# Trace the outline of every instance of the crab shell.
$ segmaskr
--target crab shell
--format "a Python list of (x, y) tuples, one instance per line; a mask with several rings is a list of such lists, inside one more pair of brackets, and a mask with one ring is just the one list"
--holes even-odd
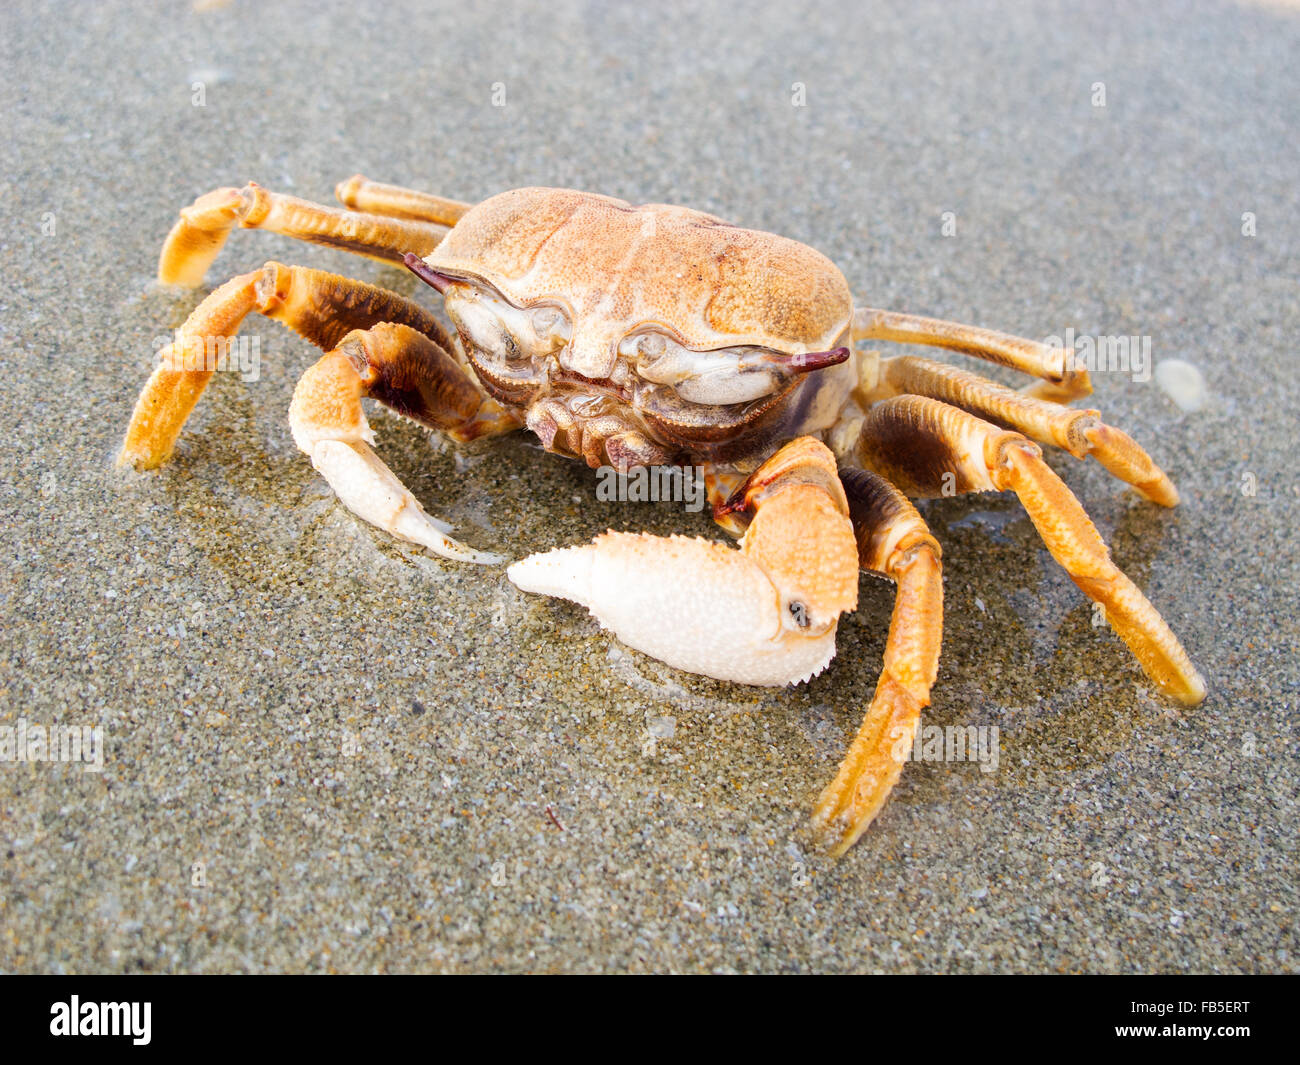
[[(488, 284), (514, 306), (559, 305), (566, 309), (572, 331), (560, 361), (594, 392), (611, 372), (623, 339), (647, 327), (666, 331), (689, 350), (753, 346), (792, 355), (838, 347), (848, 340), (854, 307), (846, 280), (829, 258), (794, 240), (738, 227), (696, 210), (657, 203), (636, 208), (616, 198), (568, 190), (525, 188), (500, 194), (471, 209), (424, 262), (440, 274)], [(834, 655), (835, 619), (857, 602), (856, 547), (848, 517), (839, 513), (825, 516), (828, 534), (815, 539), (817, 549), (829, 538), (849, 557), (850, 580), (833, 595), (811, 595), (801, 585), (818, 582), (827, 560), (818, 549), (776, 580), (762, 544), (787, 539), (810, 547), (814, 539), (785, 530), (762, 539), (747, 535), (740, 551), (702, 540), (606, 534), (591, 544), (534, 555), (509, 567), (510, 578), (519, 588), (579, 602), (626, 643), (676, 667), (751, 684), (783, 685), (820, 673)], [(808, 373), (780, 394), (761, 401), (762, 415), (750, 423), (742, 419), (739, 440), (722, 415), (735, 412), (702, 405), (687, 413), (698, 419), (673, 440), (703, 458), (758, 461), (794, 437), (834, 425), (852, 388), (855, 368), (845, 363)], [(784, 605), (791, 596), (829, 608), (811, 629), (794, 629)], [(783, 506), (770, 506), (769, 525), (780, 511), (802, 528), (813, 516), (793, 495)], [(833, 476), (835, 459), (822, 447)], [(777, 588), (788, 579), (799, 591)]]
[(852, 319), (852, 298), (845, 278), (830, 260), (810, 247), (780, 236), (744, 229), (697, 210), (657, 203), (636, 207), (616, 198), (570, 190), (531, 187), (509, 191), (487, 199), (470, 210), (425, 262), (440, 273), (485, 281), (518, 307), (543, 301), (566, 306), (573, 330), (566, 359), (588, 377), (601, 378), (621, 340), (640, 325), (655, 324), (672, 332), (685, 347), (703, 350), (734, 345), (755, 345), (790, 354), (833, 348), (843, 339)]

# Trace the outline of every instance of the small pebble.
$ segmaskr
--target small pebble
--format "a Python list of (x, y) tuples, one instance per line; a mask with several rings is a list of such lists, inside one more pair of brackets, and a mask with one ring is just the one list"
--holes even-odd
[(1191, 363), (1178, 359), (1168, 359), (1160, 362), (1155, 368), (1155, 379), (1162, 391), (1182, 410), (1189, 413), (1201, 410), (1206, 403), (1207, 395), (1204, 378), (1198, 368)]

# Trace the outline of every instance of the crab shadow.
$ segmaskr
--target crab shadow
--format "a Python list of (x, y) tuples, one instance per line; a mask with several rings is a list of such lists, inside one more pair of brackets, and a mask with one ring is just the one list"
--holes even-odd
[[(346, 513), (291, 443), (285, 417), (294, 374), (288, 369), (272, 388), (255, 392), (234, 381), (215, 381), (192, 429), (162, 476), (182, 535), (244, 594), (271, 594), (274, 572), (300, 571), (303, 595), (340, 598), (381, 577), (363, 596), (382, 611), (386, 583), (399, 582), (418, 594), (432, 574), (457, 572), (448, 593), (511, 600), (511, 643), (525, 661), (562, 633), (578, 672), (613, 671), (625, 703), (645, 712), (694, 716), (711, 742), (691, 752), (697, 762), (722, 764), (714, 748), (757, 739), (732, 718), (760, 716), (761, 742), (779, 751), (789, 777), (805, 781), (808, 801), (830, 777), (873, 694), (893, 605), (893, 585), (864, 574), (858, 610), (841, 621), (838, 654), (826, 673), (797, 688), (758, 690), (679, 672), (634, 652), (610, 659), (614, 641), (573, 604), (524, 597), (509, 587), (503, 574), (422, 557)], [(1051, 558), (1015, 497), (970, 496), (920, 505), (945, 554), (945, 633), (939, 675), (924, 721), (940, 725), (997, 725), (1001, 733), (1000, 772), (991, 777), (994, 788), (1059, 786), (1128, 747), (1139, 724), (1168, 712), (1122, 642), (1094, 620), (1093, 607)], [(432, 514), (451, 522), (470, 543), (514, 558), (560, 545), (585, 542), (608, 529), (721, 538), (706, 507), (695, 513), (678, 502), (600, 502), (594, 470), (543, 450), (529, 434), (516, 433), (464, 447), (448, 447), (417, 426), (369, 407), (383, 457)], [(1092, 502), (1117, 564), (1143, 588), (1175, 513), (1117, 494)], [(891, 804), (939, 804), (956, 781), (945, 764), (917, 763), (904, 773)], [(627, 745), (641, 742), (636, 721), (627, 728)], [(1176, 624), (1178, 604), (1158, 603)], [(608, 722), (579, 723), (577, 729), (608, 729)], [(669, 779), (676, 771), (665, 763), (654, 770)]]

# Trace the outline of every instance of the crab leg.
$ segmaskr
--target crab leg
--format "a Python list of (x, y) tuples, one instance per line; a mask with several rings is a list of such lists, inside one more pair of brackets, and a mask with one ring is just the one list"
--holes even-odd
[(508, 577), (523, 590), (577, 601), (625, 643), (677, 668), (738, 683), (779, 686), (805, 680), (823, 670), (835, 653), (835, 635), (839, 614), (856, 607), (858, 559), (846, 498), (836, 476), (834, 456), (820, 442), (805, 436), (789, 443), (752, 474), (737, 505), (754, 513), (738, 549), (702, 539), (608, 532), (589, 544), (536, 554), (509, 567)]
[(897, 582), (896, 598), (880, 676), (872, 702), (833, 782), (824, 789), (813, 812), (813, 829), (835, 856), (844, 853), (871, 823), (899, 778), (936, 675), (942, 635), (941, 549), (908, 499), (897, 489), (873, 472), (845, 468), (839, 475), (844, 486), (857, 539), (861, 567)]
[(158, 278), (161, 283), (197, 287), (222, 247), (232, 227), (261, 228), (325, 246), (333, 247), (389, 262), (401, 262), (403, 254), (411, 251), (423, 256), (433, 251), (449, 229), (426, 222), (337, 209), (269, 191), (251, 182), (242, 189), (222, 188), (209, 192), (184, 209), (166, 239), (159, 258)]
[(462, 439), (517, 426), (518, 422), (478, 392), (455, 361), (425, 336), (404, 325), (382, 323), (367, 330), (350, 333), (337, 349), (326, 354), (300, 377), (290, 409), (290, 423), (295, 441), (343, 502), (355, 514), (400, 539), (419, 544), (446, 558), (485, 564), (501, 561), (500, 557), (470, 549), (448, 535), (444, 526), (430, 518), (416, 499), (370, 447), (375, 441), (360, 402), (363, 395), (373, 397), (426, 425), (446, 430)]
[(354, 210), (387, 216), (435, 223), (449, 227), (454, 226), (473, 205), (406, 188), (375, 182), (357, 174), (336, 186), (335, 195), (343, 205)]
[(1133, 486), (1143, 497), (1165, 506), (1176, 506), (1179, 496), (1171, 480), (1136, 442), (1125, 433), (1100, 421), (1100, 411), (1071, 409), (1051, 401), (1039, 399), (952, 366), (919, 357), (903, 356), (882, 360), (879, 366), (879, 391), (886, 395), (917, 394), (943, 401), (998, 424), (1015, 429), (1039, 443), (1060, 447), (1081, 460), (1090, 454), (1113, 475)]
[(1040, 449), (1021, 434), (1000, 429), (960, 409), (926, 397), (908, 395), (882, 401), (868, 411), (858, 448), (864, 465), (882, 475), (912, 498), (978, 491), (1015, 491), (1049, 550), (1083, 592), (1104, 607), (1107, 619), (1151, 678), (1165, 693), (1189, 706), (1200, 702), (1205, 696), (1205, 684), (1175, 635), (1135, 584), (1115, 566), (1102, 539), (1076, 498), (1042, 459)]
[(138, 399), (118, 462), (143, 469), (159, 467), (170, 456), (185, 422), (216, 369), (209, 355), (224, 348), (237, 334), (246, 315), (254, 311), (279, 321), (323, 350), (332, 350), (347, 332), (385, 321), (409, 325), (445, 349), (452, 343), (430, 312), (387, 290), (320, 271), (269, 262), (259, 271), (238, 276), (212, 292), (191, 314), (172, 343), (159, 354), (159, 362)]
[(211, 293), (190, 315), (172, 342), (159, 353), (157, 365), (138, 397), (117, 462), (119, 466), (132, 465), (140, 469), (156, 468), (168, 459), (186, 421), (215, 371), (207, 359), (208, 350), (225, 344), (237, 334), (244, 318), (259, 305), (258, 288), (261, 272), (253, 272), (233, 278)]
[(480, 563), (500, 561), (497, 556), (471, 550), (447, 535), (371, 449), (374, 437), (359, 402), (363, 395), (375, 398), (399, 413), (462, 441), (519, 427), (518, 420), (481, 392), (447, 350), (445, 333), (429, 313), (392, 292), (318, 271), (269, 263), (262, 270), (232, 279), (200, 303), (163, 356), (138, 400), (118, 462), (148, 469), (160, 465), (170, 454), (185, 421), (215, 370), (205, 360), (209, 340), (230, 341), (253, 309), (285, 324), (328, 353), (300, 378), (289, 413), (294, 439), (352, 512), (397, 537), (420, 544), (445, 557)]
[(1044, 399), (1066, 401), (1088, 395), (1092, 390), (1088, 370), (1073, 365), (1073, 351), (1002, 333), (953, 322), (869, 308), (860, 308), (855, 312), (852, 331), (853, 341), (872, 339), (941, 347), (987, 360), (1041, 378), (1041, 382), (1026, 389), (1026, 394)]

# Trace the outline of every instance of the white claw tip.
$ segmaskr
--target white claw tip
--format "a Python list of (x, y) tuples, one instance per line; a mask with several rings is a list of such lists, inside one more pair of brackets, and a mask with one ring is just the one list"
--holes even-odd
[(526, 592), (563, 598), (586, 606), (590, 605), (589, 589), (596, 550), (595, 545), (582, 545), (535, 554), (514, 563), (507, 568), (507, 576), (515, 586)]

